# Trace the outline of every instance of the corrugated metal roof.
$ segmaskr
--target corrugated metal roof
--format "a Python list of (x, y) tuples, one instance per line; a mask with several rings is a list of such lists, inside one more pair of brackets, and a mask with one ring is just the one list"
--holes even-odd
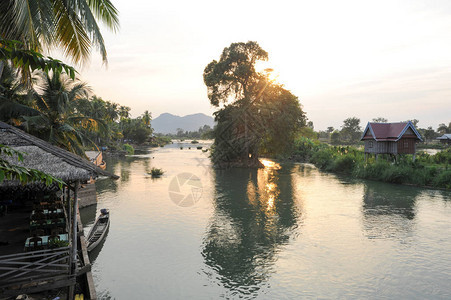
[(408, 128), (412, 128), (416, 138), (422, 140), (419, 134), (416, 130), (411, 122), (400, 122), (396, 123), (369, 123), (364, 131), (363, 135), (361, 140), (372, 139), (371, 137), (365, 137), (366, 131), (370, 130), (374, 139), (378, 141), (395, 141), (399, 139), (404, 133)]

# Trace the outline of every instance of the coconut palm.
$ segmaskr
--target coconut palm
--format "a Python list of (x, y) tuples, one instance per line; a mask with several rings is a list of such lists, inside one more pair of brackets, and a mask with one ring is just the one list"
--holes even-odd
[(36, 109), (40, 112), (38, 116), (25, 116), (23, 124), (28, 131), (51, 143), (83, 156), (84, 156), (83, 144), (93, 143), (83, 134), (83, 129), (98, 130), (102, 124), (102, 122), (93, 118), (87, 117), (75, 110), (76, 103), (79, 99), (88, 97), (89, 89), (85, 83), (71, 80), (66, 74), (57, 73), (50, 75), (46, 73), (40, 73), (41, 80), (38, 84), (39, 90), (35, 89), (34, 92)]
[(27, 88), (19, 79), (18, 74), (18, 70), (13, 67), (10, 63), (4, 63), (3, 70), (0, 76), (0, 120), (9, 123), (17, 123), (15, 120), (23, 115), (37, 115), (37, 111), (31, 107), (31, 98)]
[(150, 128), (150, 123), (152, 119), (151, 114), (148, 110), (146, 110), (143, 115), (142, 119), (144, 123), (146, 126), (146, 127)]
[(76, 63), (84, 62), (89, 58), (92, 48), (97, 48), (102, 56), (104, 62), (107, 62), (107, 54), (103, 38), (97, 20), (101, 21), (105, 26), (113, 31), (117, 30), (119, 26), (118, 12), (110, 0), (1, 0), (0, 5), (0, 36), (6, 39), (20, 41), (24, 43), (25, 48), (37, 51), (47, 48), (59, 47)]

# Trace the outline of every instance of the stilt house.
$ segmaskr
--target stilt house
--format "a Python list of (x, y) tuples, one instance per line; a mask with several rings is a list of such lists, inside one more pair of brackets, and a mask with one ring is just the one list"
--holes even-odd
[[(87, 286), (88, 294), (84, 297), (91, 299), (96, 298), (82, 227), (78, 213), (78, 192), (80, 184), (101, 175), (116, 178), (118, 177), (101, 169), (87, 160), (67, 151), (57, 147), (0, 121), (0, 144), (7, 146), (23, 153), (23, 161), (19, 161), (13, 157), (1, 157), (12, 164), (38, 170), (63, 180), (65, 184), (62, 189), (57, 185), (48, 186), (39, 182), (34, 182), (23, 185), (18, 181), (10, 180), (4, 180), (0, 182), (0, 206), (11, 206), (0, 214), (0, 238), (2, 242), (0, 252), (0, 298), (5, 297), (15, 297), (20, 294), (37, 293), (54, 289), (67, 288), (67, 299), (74, 299), (75, 285), (80, 282)], [(53, 248), (50, 242), (57, 240), (64, 243), (68, 246)], [(24, 213), (26, 217), (22, 216), (19, 212)], [(1, 254), (6, 251), (6, 255)]]
[(442, 136), (437, 138), (437, 140), (438, 140), (443, 144), (451, 145), (451, 134), (445, 134)]
[(364, 150), (366, 158), (370, 154), (375, 154), (377, 159), (378, 154), (388, 154), (396, 156), (399, 154), (411, 154), (415, 155), (417, 142), (422, 140), (421, 136), (418, 132), (413, 124), (409, 121), (408, 122), (390, 123), (371, 123), (369, 122), (364, 131), (361, 139), (365, 144)]

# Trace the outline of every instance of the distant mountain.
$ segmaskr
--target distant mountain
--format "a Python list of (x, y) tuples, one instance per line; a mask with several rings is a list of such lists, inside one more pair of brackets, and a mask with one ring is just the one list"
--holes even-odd
[(170, 133), (175, 134), (178, 128), (181, 128), (185, 131), (197, 131), (201, 126), (208, 125), (213, 128), (214, 124), (214, 119), (210, 116), (200, 113), (189, 115), (182, 117), (170, 114), (171, 113), (164, 113), (152, 120), (151, 125), (155, 133), (161, 133), (165, 134)]

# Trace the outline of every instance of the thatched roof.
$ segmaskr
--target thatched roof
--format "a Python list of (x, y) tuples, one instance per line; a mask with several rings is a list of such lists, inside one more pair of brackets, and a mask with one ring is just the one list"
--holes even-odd
[[(83, 181), (91, 178), (95, 178), (101, 175), (116, 178), (119, 177), (103, 170), (87, 160), (82, 158), (77, 155), (55, 146), (48, 143), (19, 129), (2, 122), (0, 122), (0, 144), (10, 147), (25, 153), (23, 162), (18, 162), (16, 157), (1, 157), (16, 165), (36, 169), (68, 182), (79, 180)], [(14, 184), (11, 182), (3, 182), (2, 185), (9, 185)]]

